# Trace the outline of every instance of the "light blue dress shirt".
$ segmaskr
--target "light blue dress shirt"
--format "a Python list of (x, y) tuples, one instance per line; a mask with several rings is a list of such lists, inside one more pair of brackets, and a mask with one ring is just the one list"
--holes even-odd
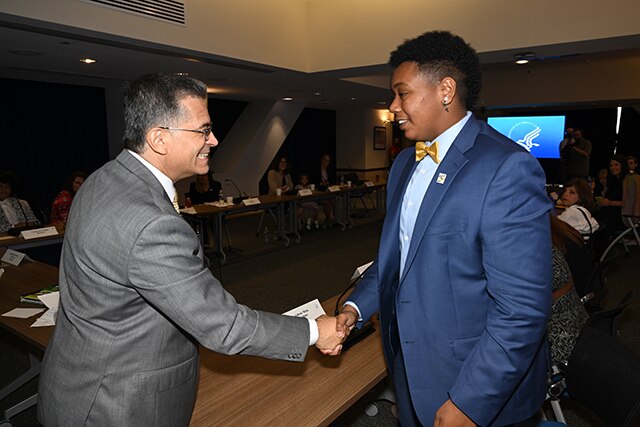
[[(423, 200), (427, 190), (433, 179), (438, 166), (430, 156), (425, 156), (418, 164), (412, 175), (405, 191), (400, 212), (399, 237), (401, 257), (400, 262), (400, 278), (402, 275), (416, 221)], [(442, 162), (455, 139), (471, 116), (471, 112), (467, 112), (466, 116), (435, 139), (438, 143), (438, 159)]]

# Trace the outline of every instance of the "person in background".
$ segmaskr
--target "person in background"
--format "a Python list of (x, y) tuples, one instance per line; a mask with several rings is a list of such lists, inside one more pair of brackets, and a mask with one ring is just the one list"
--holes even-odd
[(564, 139), (560, 142), (559, 146), (560, 162), (560, 166), (556, 178), (554, 182), (561, 183), (567, 181), (569, 163), (570, 163), (571, 154), (572, 150), (571, 147), (575, 144), (575, 140), (573, 136), (574, 129), (572, 127), (568, 127), (565, 132)]
[(401, 151), (402, 150), (402, 146), (399, 138), (394, 138), (391, 145), (388, 150), (389, 164), (392, 164), (395, 159)]
[(572, 226), (587, 240), (593, 233), (599, 229), (599, 225), (595, 218), (593, 218), (590, 211), (593, 207), (593, 198), (591, 190), (588, 183), (582, 179), (571, 179), (565, 185), (565, 189), (561, 198), (561, 203), (565, 208), (558, 218)]
[[(335, 171), (331, 166), (331, 156), (325, 153), (321, 157), (319, 167), (311, 177), (311, 182), (317, 185), (317, 189), (325, 191), (328, 186), (335, 184), (336, 178)], [(335, 206), (336, 200), (332, 198), (320, 200), (320, 204), (322, 204), (323, 210), (325, 217), (325, 225), (329, 225), (335, 223)]]
[(636, 156), (632, 155), (630, 155), (626, 157), (628, 168), (628, 174), (635, 174), (637, 169), (638, 164), (638, 160)]
[(407, 41), (391, 54), (393, 101), (389, 108), (407, 139), (419, 142), (414, 149), (404, 149), (393, 163), (387, 184), (387, 207), (378, 254), (350, 296), (338, 318), (339, 333), (379, 313), (383, 350), (396, 391), (399, 417), (401, 426), (504, 426), (529, 419), (539, 411), (547, 391), (547, 352), (546, 328), (551, 308), (551, 238), (548, 218), (551, 205), (545, 192), (545, 175), (539, 163), (524, 149), (471, 114), (478, 99), (482, 77), (477, 52), (462, 39), (446, 31), (432, 31)]
[(583, 132), (580, 128), (573, 131), (573, 135), (575, 142), (567, 145), (571, 151), (568, 166), (568, 178), (579, 178), (586, 179), (589, 175), (589, 166), (592, 147), (592, 143), (583, 137)]
[(597, 175), (597, 179), (595, 180), (595, 184), (593, 192), (596, 198), (606, 197), (608, 186), (607, 181), (608, 183), (608, 174), (609, 174), (607, 169), (600, 169)]
[(204, 174), (196, 175), (195, 181), (190, 184), (190, 189), (186, 196), (188, 197), (193, 205), (198, 204), (202, 204), (204, 203), (218, 201), (221, 188), (221, 184), (213, 179), (211, 172)]
[(67, 179), (63, 188), (55, 198), (52, 204), (50, 216), (50, 220), (51, 224), (56, 225), (61, 224), (66, 225), (67, 220), (73, 199), (75, 195), (87, 177), (86, 173), (82, 171), (75, 171)]
[(550, 214), (551, 228), (551, 235), (553, 247), (552, 257), (553, 287), (551, 315), (548, 322), (547, 334), (549, 339), (550, 345), (551, 363), (561, 368), (568, 359), (575, 346), (576, 340), (589, 317), (576, 289), (569, 265), (564, 256), (566, 238), (563, 234), (562, 227), (558, 225), (554, 216)]
[(34, 226), (42, 225), (34, 214), (28, 202), (15, 197), (15, 193), (18, 183), (18, 178), (12, 172), (6, 171), (0, 171), (0, 233), (6, 233), (9, 229), (17, 227)]
[(625, 225), (630, 225), (629, 221), (636, 223), (640, 218), (640, 196), (638, 193), (640, 190), (640, 175), (636, 171), (638, 165), (636, 156), (627, 156), (626, 159), (629, 170), (628, 174), (624, 177), (623, 184), (623, 192), (621, 212)]
[[(319, 206), (317, 202), (313, 201), (301, 201), (298, 205), (298, 217), (302, 222), (307, 230), (311, 230), (312, 226), (317, 230), (319, 227), (318, 216)], [(309, 176), (308, 174), (301, 174), (299, 177), (299, 184), (294, 188), (297, 190), (306, 189), (310, 189)]]
[(59, 278), (60, 304), (55, 328), (42, 361), (37, 404), (39, 421), (48, 427), (65, 426), (188, 426), (196, 399), (199, 367), (199, 345), (223, 354), (242, 354), (295, 362), (303, 362), (309, 346), (315, 344), (324, 354), (338, 355), (342, 341), (337, 337), (335, 317), (321, 316), (314, 320), (258, 311), (237, 303), (205, 265), (202, 248), (194, 231), (176, 210), (174, 182), (209, 171), (209, 152), (219, 143), (211, 131), (211, 120), (207, 107), (207, 86), (202, 82), (180, 74), (149, 74), (129, 84), (124, 97), (125, 149), (88, 178), (74, 200), (65, 232)]
[(607, 188), (606, 197), (597, 198), (600, 209), (599, 208), (597, 219), (599, 223), (606, 224), (609, 233), (614, 233), (624, 229), (621, 216), (621, 209), (623, 205), (623, 183), (624, 179), (627, 174), (627, 163), (625, 157), (618, 155), (614, 155), (609, 162), (609, 172), (607, 182)]
[(289, 170), (288, 162), (285, 156), (279, 156), (274, 161), (268, 173), (268, 178), (269, 194), (276, 194), (276, 190), (279, 189), (284, 193), (294, 188), (293, 182)]

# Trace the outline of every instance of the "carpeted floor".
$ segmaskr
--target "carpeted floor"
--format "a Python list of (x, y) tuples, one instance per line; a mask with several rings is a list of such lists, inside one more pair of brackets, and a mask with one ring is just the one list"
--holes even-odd
[[(220, 279), (227, 290), (240, 302), (257, 309), (282, 312), (315, 298), (324, 300), (343, 291), (356, 267), (373, 259), (376, 253), (382, 223), (380, 214), (374, 213), (354, 220), (354, 228), (343, 231), (338, 227), (303, 232), (301, 243), (291, 243), (288, 248), (278, 241), (264, 239), (262, 233), (265, 227), (274, 229), (266, 216), (260, 235), (255, 237), (260, 215), (248, 215), (228, 222), (232, 246), (226, 265), (221, 265), (216, 257), (211, 256), (211, 269), (214, 275)], [(393, 426), (399, 425), (392, 413), (392, 404), (383, 401), (378, 403), (379, 411), (375, 417), (366, 416), (365, 410), (371, 401), (385, 389), (382, 383), (330, 425), (334, 427)], [(619, 301), (627, 291), (638, 287), (637, 265), (640, 261), (640, 248), (631, 248), (630, 256), (618, 258), (611, 266), (608, 273), (610, 290), (605, 305), (612, 305)], [(0, 387), (5, 385), (28, 368), (28, 359), (23, 345), (4, 331), (0, 331)], [(640, 299), (636, 299), (622, 316), (620, 326), (620, 339), (640, 355)], [(576, 401), (563, 401), (562, 406), (570, 426), (588, 426), (599, 427), (604, 425), (586, 408)], [(4, 409), (35, 392), (38, 383), (37, 378), (18, 392), (0, 402), (0, 410)], [(31, 408), (10, 420), (15, 427), (38, 426), (35, 416), (35, 409)]]

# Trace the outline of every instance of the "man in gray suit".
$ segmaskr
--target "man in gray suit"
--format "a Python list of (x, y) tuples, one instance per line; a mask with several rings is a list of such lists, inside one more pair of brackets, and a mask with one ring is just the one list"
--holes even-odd
[(189, 423), (196, 396), (199, 364), (197, 343), (219, 353), (254, 355), (280, 360), (303, 361), (309, 345), (315, 344), (325, 354), (338, 355), (342, 345), (336, 334), (335, 318), (323, 316), (316, 321), (256, 311), (237, 303), (204, 265), (202, 250), (195, 234), (174, 208), (174, 182), (193, 175), (207, 173), (210, 148), (216, 145), (207, 108), (207, 91), (203, 83), (185, 76), (156, 74), (142, 77), (130, 85), (125, 96), (125, 150), (87, 179), (75, 197), (67, 225), (60, 270), (60, 308), (55, 329), (44, 357), (39, 386), (38, 417), (45, 426), (185, 426)]

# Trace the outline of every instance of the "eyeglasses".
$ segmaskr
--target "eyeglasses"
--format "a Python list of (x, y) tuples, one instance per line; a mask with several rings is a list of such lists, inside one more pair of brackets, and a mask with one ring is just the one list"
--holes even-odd
[(163, 126), (159, 126), (158, 128), (167, 130), (182, 131), (190, 132), (195, 133), (199, 133), (203, 135), (204, 137), (204, 142), (205, 142), (209, 139), (209, 135), (210, 135), (212, 131), (211, 127), (206, 128), (202, 130), (196, 129), (189, 129), (170, 127)]

